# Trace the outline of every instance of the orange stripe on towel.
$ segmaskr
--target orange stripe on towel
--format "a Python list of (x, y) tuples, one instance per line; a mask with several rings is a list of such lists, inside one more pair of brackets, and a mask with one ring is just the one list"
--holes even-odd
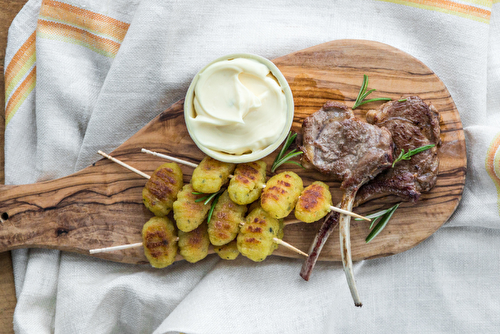
[(6, 101), (14, 89), (27, 73), (34, 64), (36, 59), (35, 50), (36, 52), (35, 44), (36, 36), (36, 32), (32, 32), (34, 33), (27, 39), (16, 53), (12, 59), (7, 66), (5, 73)]
[(36, 66), (32, 70), (12, 95), (7, 104), (5, 111), (6, 127), (14, 115), (35, 87), (36, 83)]
[(484, 9), (473, 5), (469, 5), (446, 0), (378, 0), (381, 1), (404, 5), (423, 9), (441, 12), (466, 18), (485, 23), (489, 23), (491, 15), (491, 10)]
[(51, 0), (44, 0), (41, 7), (40, 14), (41, 19), (72, 25), (98, 35), (104, 35), (103, 37), (111, 38), (121, 43), (123, 40), (129, 27), (127, 23), (114, 19), (110, 17), (77, 7), (60, 2)]
[(67, 42), (87, 47), (96, 52), (109, 57), (114, 57), (118, 51), (120, 44), (114, 41), (93, 34), (87, 31), (61, 23), (47, 21), (40, 19), (38, 21), (38, 27), (37, 34), (41, 37)]

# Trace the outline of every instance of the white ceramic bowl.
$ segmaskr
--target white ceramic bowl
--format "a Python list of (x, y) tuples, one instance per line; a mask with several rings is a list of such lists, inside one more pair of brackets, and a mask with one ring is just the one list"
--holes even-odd
[[(293, 121), (294, 113), (294, 105), (292, 93), (288, 83), (283, 75), (277, 67), (269, 60), (258, 55), (243, 53), (232, 54), (221, 57), (211, 62), (198, 72), (192, 81), (187, 92), (184, 103), (184, 115), (188, 131), (192, 139), (200, 150), (209, 156), (220, 161), (234, 163), (241, 163), (259, 160), (270, 154), (277, 149), (287, 136), (290, 130)], [(246, 58), (256, 60), (266, 65), (277, 80), (284, 93), (286, 102), (286, 119), (285, 124), (277, 140), (261, 150), (246, 154), (237, 155), (213, 150), (204, 146), (196, 137), (193, 127), (190, 122), (191, 118), (196, 115), (193, 103), (194, 97), (194, 90), (199, 78), (199, 74), (205, 70), (206, 68), (214, 63), (235, 58)]]

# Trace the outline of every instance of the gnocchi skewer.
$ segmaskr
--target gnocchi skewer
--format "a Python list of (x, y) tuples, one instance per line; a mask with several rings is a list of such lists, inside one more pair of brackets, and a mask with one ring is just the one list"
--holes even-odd
[(334, 211), (347, 214), (364, 220), (371, 221), (370, 219), (349, 211), (344, 210), (333, 206), (331, 194), (327, 185), (320, 181), (315, 181), (303, 190), (299, 198), (295, 208), (295, 217), (300, 220), (307, 223), (315, 222), (326, 216), (330, 211)]
[(214, 159), (208, 156), (205, 156), (198, 166), (194, 170), (191, 177), (191, 183), (195, 191), (205, 193), (217, 193), (227, 181), (234, 170), (236, 166), (235, 164), (222, 162)]
[[(269, 184), (265, 184), (265, 171), (266, 167), (265, 162), (261, 161), (251, 162), (237, 165), (235, 170), (234, 175), (228, 175), (231, 180), (229, 186), (229, 193), (231, 198), (234, 202), (242, 205), (251, 203), (259, 198), (263, 189)], [(302, 217), (309, 215), (308, 219), (304, 220), (296, 216), (299, 220), (306, 222), (311, 222), (316, 221), (324, 217), (328, 212), (333, 211), (348, 215), (368, 221), (372, 220), (350, 211), (345, 210), (335, 206), (331, 203), (327, 206), (321, 206), (315, 205), (322, 213), (313, 214), (311, 209), (305, 208), (310, 205), (304, 201), (314, 201), (313, 195), (308, 195), (315, 191), (309, 188), (308, 192), (304, 191), (300, 196), (297, 204), (302, 211)], [(196, 168), (198, 165), (175, 157), (159, 153), (142, 148), (142, 152), (147, 153)], [(315, 220), (311, 220), (312, 215), (319, 218)], [(246, 191), (238, 187), (250, 188)], [(317, 181), (312, 184), (319, 182), (324, 185), (322, 181)], [(304, 195), (307, 195), (305, 199), (301, 200)], [(240, 195), (238, 191), (242, 193)]]
[(152, 151), (142, 148), (141, 152), (164, 158), (173, 161), (195, 168), (192, 174), (191, 182), (195, 191), (203, 193), (214, 193), (219, 191), (229, 178), (233, 176), (232, 173), (236, 167), (235, 164), (222, 162), (207, 156), (198, 164), (196, 164), (163, 154)]
[(165, 268), (174, 262), (178, 249), (178, 239), (175, 225), (171, 220), (166, 217), (152, 217), (143, 227), (142, 232), (142, 236), (145, 256), (153, 267), (158, 268)]
[(205, 205), (203, 201), (197, 201), (203, 197), (203, 194), (199, 194), (195, 192), (191, 184), (186, 184), (178, 194), (177, 199), (173, 204), (174, 218), (179, 229), (184, 232), (189, 232), (195, 229), (203, 223), (207, 217), (210, 209), (210, 205)]
[[(156, 215), (165, 217), (172, 208), (174, 212), (174, 218), (179, 229), (184, 232), (189, 232), (197, 228), (204, 221), (208, 214), (210, 207), (201, 202), (196, 201), (203, 196), (198, 194), (193, 194), (194, 190), (190, 184), (182, 185), (182, 172), (176, 163), (169, 163), (161, 165), (152, 176), (150, 176), (123, 162), (99, 150), (99, 154), (128, 169), (144, 177), (148, 178), (143, 194), (143, 203)], [(157, 176), (158, 172), (163, 174), (165, 165), (169, 166), (174, 165), (178, 167), (172, 168), (168, 167), (166, 173), (174, 174), (173, 176), (165, 177)], [(162, 203), (157, 202), (154, 196), (160, 193), (166, 194)], [(159, 192), (149, 190), (150, 186), (152, 189), (159, 188), (164, 190)], [(161, 205), (167, 209), (160, 210)], [(157, 181), (162, 184), (156, 184)], [(165, 189), (170, 189), (166, 192)]]
[(144, 247), (144, 252), (151, 265), (156, 268), (163, 268), (174, 262), (178, 248), (177, 244), (179, 240), (174, 223), (166, 217), (159, 217), (155, 216), (145, 223), (142, 230), (142, 242), (136, 243), (89, 250), (90, 255), (91, 254), (103, 253), (134, 248)]
[(266, 169), (267, 165), (264, 161), (260, 160), (258, 161), (238, 164), (234, 172), (234, 177), (230, 180), (228, 188), (229, 195), (232, 201), (241, 205), (246, 205), (255, 201), (260, 197), (262, 192), (266, 185)]
[(182, 171), (176, 163), (167, 163), (163, 164), (156, 169), (151, 176), (103, 152), (99, 150), (98, 153), (108, 159), (148, 179), (142, 192), (143, 202), (147, 208), (157, 216), (166, 216), (173, 208), (173, 202), (177, 199), (177, 195), (183, 185)]
[(256, 262), (262, 261), (276, 249), (278, 245), (282, 245), (287, 248), (297, 253), (307, 257), (306, 253), (286, 242), (282, 240), (284, 233), (284, 225), (282, 220), (274, 218), (261, 207), (257, 205), (246, 218), (245, 221), (240, 223), (240, 232), (237, 238), (237, 247), (241, 254)]
[(241, 226), (240, 231), (237, 237), (237, 246), (240, 253), (255, 262), (261, 262), (277, 248), (274, 238), (280, 238), (283, 234), (283, 223), (269, 214), (261, 207), (257, 207), (251, 211), (245, 220), (245, 223)]
[[(199, 203), (195, 201), (200, 195), (194, 192), (191, 185), (187, 183), (177, 195), (177, 200), (173, 203), (174, 213), (174, 218), (178, 227), (181, 232), (188, 233), (198, 228), (205, 219), (209, 209), (209, 206), (205, 205), (201, 206), (204, 203), (200, 203), (200, 211), (193, 207)], [(99, 154), (128, 169), (150, 180), (152, 177), (125, 163), (101, 151), (98, 151)], [(90, 250), (90, 254), (120, 250), (131, 248), (144, 246), (144, 243), (135, 243), (135, 244), (115, 246), (111, 247)], [(300, 253), (304, 253), (303, 252), (289, 244), (277, 238), (273, 241)]]
[(142, 234), (143, 242), (89, 250), (89, 254), (94, 254), (143, 247), (146, 257), (152, 266), (156, 268), (163, 268), (174, 262), (177, 252), (186, 260), (191, 263), (197, 262), (205, 258), (208, 254), (209, 243), (206, 224), (203, 224), (196, 229), (190, 232), (177, 231), (173, 222), (169, 219), (165, 217), (152, 217), (143, 227)]
[[(229, 188), (229, 192), (232, 200), (236, 203), (242, 205), (249, 204), (258, 199), (262, 190), (265, 186), (266, 170), (266, 162), (260, 161), (238, 164), (236, 167), (232, 164), (220, 162), (207, 156), (198, 164), (193, 163), (167, 155), (141, 148), (141, 152), (153, 155), (195, 168), (192, 175), (192, 180), (193, 188), (197, 191), (205, 193), (214, 193), (220, 190), (227, 180), (231, 179)], [(230, 173), (234, 171), (234, 175)]]
[[(281, 245), (288, 249), (306, 257), (309, 255), (296, 247), (285, 241), (277, 237), (273, 237), (272, 239), (275, 244)], [(283, 227), (289, 224), (293, 224), (297, 222), (291, 222), (287, 224), (286, 222), (282, 222), (283, 226)], [(243, 221), (239, 223), (240, 228), (244, 227), (245, 225), (245, 221), (244, 223)]]

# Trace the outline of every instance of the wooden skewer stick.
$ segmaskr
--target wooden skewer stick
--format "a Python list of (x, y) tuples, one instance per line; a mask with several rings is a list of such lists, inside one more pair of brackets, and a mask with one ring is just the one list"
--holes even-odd
[(282, 245), (287, 248), (293, 251), (306, 257), (308, 257), (308, 254), (295, 247), (288, 243), (282, 240), (275, 237), (274, 236), (273, 241), (276, 243)]
[[(89, 253), (92, 254), (100, 253), (109, 252), (120, 250), (135, 248), (143, 247), (143, 244), (144, 243), (140, 242), (138, 243), (121, 245), (117, 246), (108, 247), (96, 249), (93, 249), (89, 250)], [(179, 237), (176, 237), (175, 241), (179, 241)]]
[(345, 210), (342, 209), (334, 206), (330, 206), (329, 209), (332, 211), (334, 211), (351, 216), (353, 217), (362, 219), (367, 221), (371, 221), (372, 220), (368, 218), (352, 212)]
[[(367, 221), (371, 221), (372, 220), (368, 218), (352, 212), (339, 208), (335, 206), (330, 206), (327, 208), (331, 211), (333, 211), (347, 215), (357, 218), (362, 219)], [(300, 196), (299, 197), (300, 199)]]
[[(116, 246), (102, 248), (94, 249), (89, 250), (89, 254), (93, 254), (111, 252), (116, 251), (135, 248), (143, 247), (143, 243), (141, 241), (140, 243), (128, 244)], [(273, 241), (277, 243), (302, 255), (307, 257), (309, 255), (304, 252), (288, 243), (282, 240), (277, 238), (273, 238)], [(177, 236), (176, 241), (180, 240)]]
[(143, 247), (143, 243), (141, 242), (139, 243), (129, 244), (116, 246), (108, 247), (104, 248), (94, 249), (89, 250), (89, 253), (92, 254), (108, 252), (133, 248)]
[(116, 163), (136, 173), (144, 177), (145, 178), (150, 179), (151, 176), (150, 176), (139, 170), (117, 159), (99, 150), (98, 153), (106, 158), (111, 160)]
[(170, 156), (156, 152), (152, 151), (143, 148), (142, 147), (141, 152), (149, 154), (160, 157), (166, 159), (182, 164), (195, 168), (199, 165), (183, 160)]

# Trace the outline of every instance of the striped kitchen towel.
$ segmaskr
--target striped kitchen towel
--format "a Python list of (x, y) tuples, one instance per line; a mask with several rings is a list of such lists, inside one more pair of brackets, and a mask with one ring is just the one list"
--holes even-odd
[(309, 283), (298, 277), (302, 261), (272, 257), (257, 265), (241, 257), (230, 263), (211, 256), (196, 265), (180, 262), (164, 270), (113, 263), (71, 253), (37, 249), (13, 251), (17, 303), (14, 319), (16, 333), (326, 333), (343, 332), (456, 333), (495, 333), (500, 327), (500, 289), (500, 94), (500, 0), (321, 0), (310, 2), (291, 0), (184, 1), (138, 0), (29, 0), (10, 27), (5, 63), (6, 110), (5, 153), (5, 177), (8, 184), (33, 183), (70, 174), (98, 161), (97, 150), (111, 151), (173, 103), (183, 97), (194, 74), (208, 62), (226, 53), (251, 52), (271, 59), (334, 39), (365, 39), (386, 43), (409, 53), (430, 67), (443, 80), (458, 108), (466, 134), (468, 162), (466, 187), (459, 208), (446, 224), (422, 244), (397, 256), (355, 263), (354, 268), (364, 302), (363, 309), (354, 309), (340, 264), (319, 262)]

